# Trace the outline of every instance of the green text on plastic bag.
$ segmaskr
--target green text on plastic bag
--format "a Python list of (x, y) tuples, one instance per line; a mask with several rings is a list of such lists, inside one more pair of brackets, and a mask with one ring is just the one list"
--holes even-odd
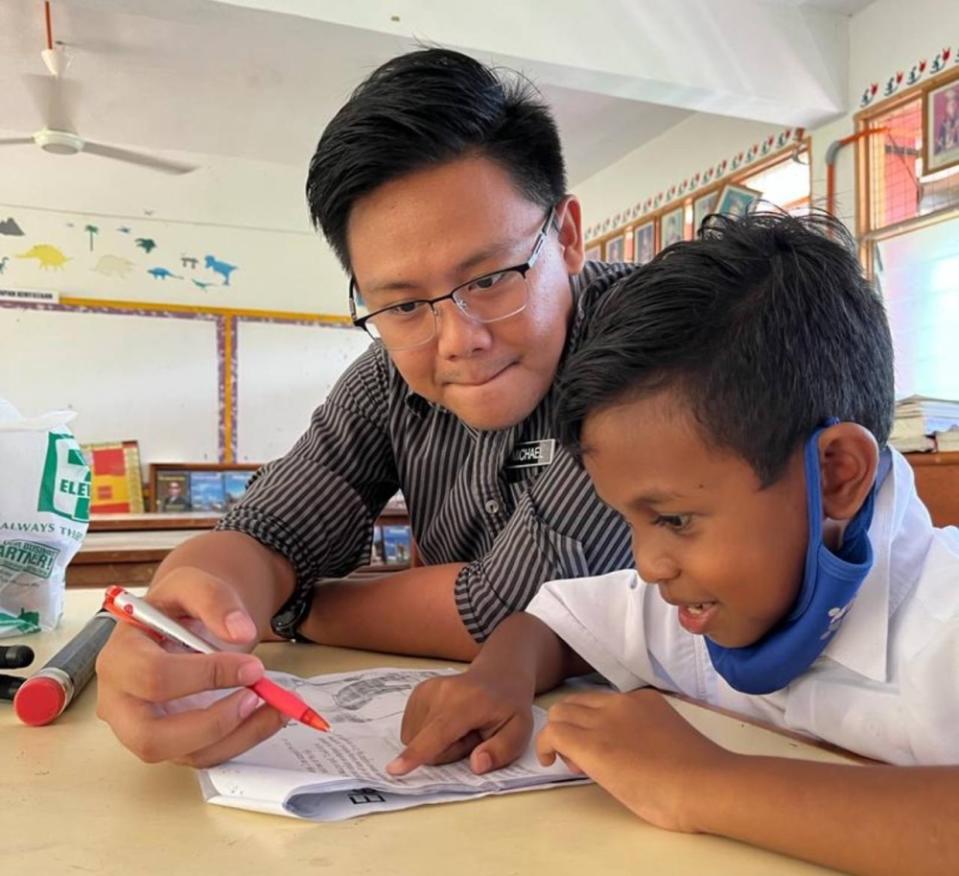
[(38, 511), (51, 512), (74, 521), (89, 522), (90, 511), (91, 471), (73, 435), (50, 432), (48, 436), (48, 444), (38, 502)]

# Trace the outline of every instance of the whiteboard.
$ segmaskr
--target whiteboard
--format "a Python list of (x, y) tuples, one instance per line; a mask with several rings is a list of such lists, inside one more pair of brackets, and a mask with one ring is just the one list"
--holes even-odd
[(132, 440), (139, 441), (142, 462), (179, 460), (214, 461), (218, 459), (218, 386), (216, 326), (212, 320), (71, 311), (51, 311), (0, 307), (0, 396), (9, 400), (26, 416), (57, 409), (73, 409), (79, 413), (70, 426), (81, 443)]
[(340, 375), (369, 346), (370, 338), (362, 330), (315, 325), (289, 324), (240, 320), (237, 327), (237, 459), (241, 461), (264, 462), (284, 454), (307, 428), (312, 412), (326, 397)]

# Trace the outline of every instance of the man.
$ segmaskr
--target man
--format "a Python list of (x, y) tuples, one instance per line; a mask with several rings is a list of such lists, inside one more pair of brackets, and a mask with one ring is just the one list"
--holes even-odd
[(190, 503), (186, 496), (182, 493), (182, 486), (179, 480), (170, 480), (167, 486), (167, 493), (166, 497), (162, 499), (162, 510), (167, 513), (172, 512), (182, 512), (190, 510)]
[[(579, 203), (566, 193), (564, 167), (555, 123), (526, 83), (505, 83), (480, 63), (455, 52), (425, 49), (388, 61), (365, 81), (327, 127), (311, 164), (307, 190), (312, 215), (349, 274), (353, 318), (378, 341), (348, 369), (288, 456), (264, 466), (218, 528), (183, 545), (163, 562), (150, 589), (150, 600), (171, 614), (197, 618), (224, 641), (248, 647), (272, 625), (277, 634), (330, 644), (467, 659), (502, 619), (524, 607), (544, 580), (601, 573), (629, 565), (629, 533), (596, 497), (583, 470), (552, 438), (552, 381), (611, 283), (631, 269), (584, 263)], [(208, 708), (166, 713), (159, 703), (209, 689), (253, 683), (264, 671), (258, 659), (238, 653), (172, 656), (126, 624), (111, 639), (99, 659), (99, 712), (124, 744), (145, 760), (173, 760), (200, 766), (232, 757), (274, 732), (282, 719), (247, 690), (239, 690)], [(365, 584), (314, 585), (318, 577), (341, 577), (367, 560), (373, 521), (398, 487), (407, 497), (414, 537), (426, 565)]]

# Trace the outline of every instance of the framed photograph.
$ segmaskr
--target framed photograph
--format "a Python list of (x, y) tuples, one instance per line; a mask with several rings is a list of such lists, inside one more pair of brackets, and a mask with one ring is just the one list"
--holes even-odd
[(740, 185), (728, 184), (721, 190), (716, 207), (714, 212), (732, 217), (746, 216), (755, 202), (762, 197), (763, 192)]
[(622, 262), (625, 258), (625, 235), (621, 235), (611, 239), (606, 242), (605, 261), (610, 262)]
[(151, 463), (149, 467), (149, 479), (150, 509), (155, 512), (169, 514), (189, 514), (197, 512), (214, 512), (221, 513), (239, 502), (259, 465), (252, 463), (171, 463)]
[(660, 217), (660, 234), (661, 248), (663, 249), (675, 243), (680, 242), (684, 239), (685, 223), (685, 209), (682, 205), (665, 213)]
[(716, 206), (718, 201), (719, 191), (713, 191), (702, 196), (693, 201), (693, 234), (695, 238), (698, 233), (702, 223), (706, 216), (716, 211)]
[(594, 244), (585, 249), (585, 261), (602, 261), (602, 248), (600, 244)]
[(245, 492), (248, 485), (254, 473), (251, 469), (242, 471), (227, 471), (223, 472), (225, 498), (226, 508), (229, 509), (239, 502)]
[(223, 472), (215, 471), (190, 471), (189, 478), (192, 511), (208, 511), (221, 512), (225, 510), (225, 492), (223, 478)]
[(959, 72), (947, 81), (927, 89), (923, 95), (923, 173), (928, 174), (959, 165)]
[(383, 549), (383, 556), (387, 565), (409, 565), (411, 558), (411, 533), (409, 525), (384, 525), (382, 529)]
[(652, 260), (655, 254), (655, 223), (652, 219), (633, 228), (633, 261), (638, 264), (645, 264)]
[(189, 474), (184, 471), (164, 471), (158, 473), (156, 479), (157, 488), (156, 511), (163, 513), (182, 513), (189, 512), (192, 508), (190, 497), (190, 487)]

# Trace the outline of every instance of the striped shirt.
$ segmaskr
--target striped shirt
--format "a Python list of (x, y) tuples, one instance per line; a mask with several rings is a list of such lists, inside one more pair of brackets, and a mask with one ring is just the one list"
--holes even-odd
[[(273, 619), (274, 630), (291, 637), (308, 607), (313, 585), (321, 577), (343, 577), (369, 560), (373, 523), (396, 490), (403, 490), (419, 555), (428, 564), (465, 563), (455, 582), (455, 601), (465, 627), (477, 641), (483, 641), (505, 617), (524, 608), (544, 581), (594, 575), (632, 566), (628, 528), (595, 494), (587, 475), (567, 451), (554, 442), (549, 465), (522, 465), (538, 451), (547, 457), (552, 433), (554, 390), (522, 422), (504, 430), (478, 431), (410, 390), (381, 345), (376, 342), (348, 368), (312, 417), (310, 427), (287, 455), (260, 468), (240, 503), (228, 512), (217, 528), (244, 532), (285, 557), (295, 570), (297, 582), (294, 594)], [(591, 314), (611, 284), (628, 273), (632, 266), (588, 263), (581, 274), (571, 279), (575, 308), (563, 359), (579, 345)]]

